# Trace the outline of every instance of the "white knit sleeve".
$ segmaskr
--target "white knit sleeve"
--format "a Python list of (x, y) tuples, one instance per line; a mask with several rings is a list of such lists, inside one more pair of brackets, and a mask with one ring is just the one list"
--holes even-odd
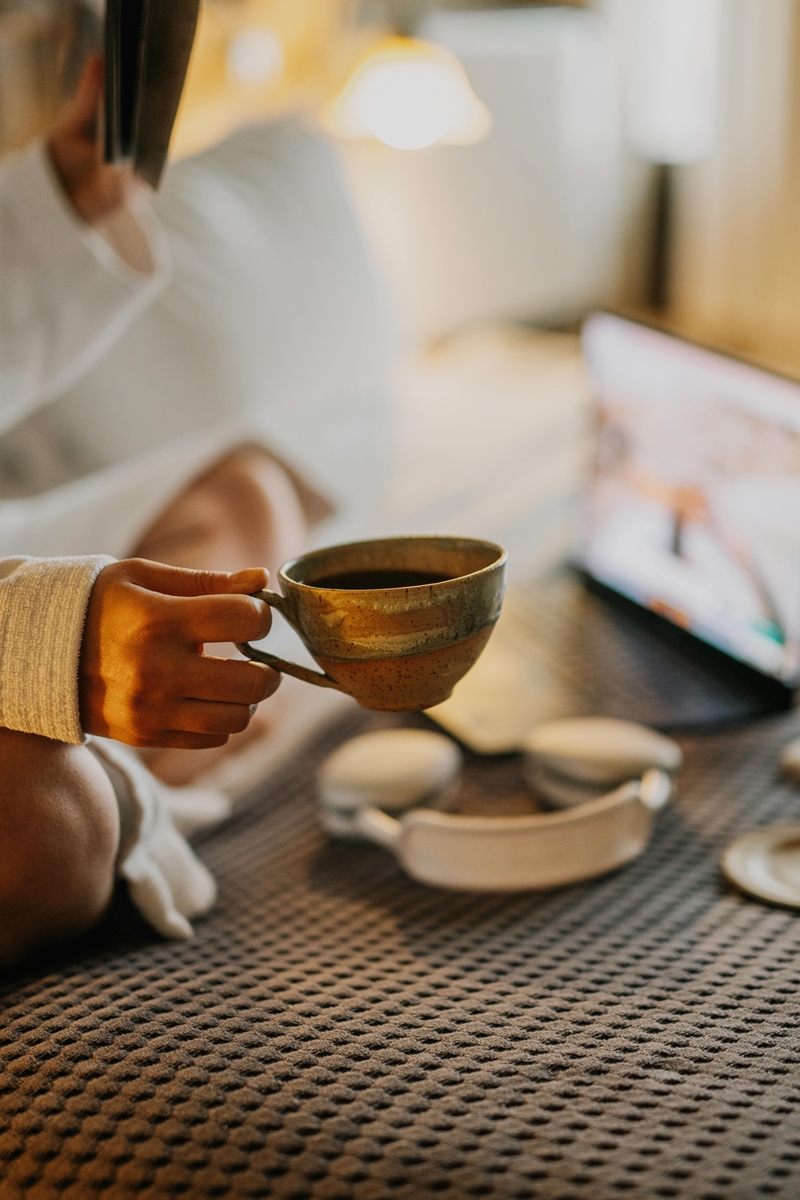
[(146, 201), (140, 196), (131, 211), (125, 210), (104, 226), (102, 232), (81, 221), (73, 211), (55, 175), (45, 147), (39, 143), (0, 169), (0, 431), (10, 428), (30, 412), (74, 386), (113, 345), (139, 313), (160, 294), (172, 274), (166, 236)]
[(21, 557), (0, 560), (0, 726), (75, 744), (83, 741), (79, 710), (78, 677), (80, 651), (89, 596), (99, 571), (114, 559), (102, 555), (82, 558), (36, 559)]

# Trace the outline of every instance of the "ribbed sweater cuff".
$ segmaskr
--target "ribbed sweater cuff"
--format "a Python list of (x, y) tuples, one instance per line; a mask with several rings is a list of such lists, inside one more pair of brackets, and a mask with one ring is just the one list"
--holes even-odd
[(40, 559), (23, 558), (0, 561), (0, 726), (75, 744), (83, 742), (79, 711), (78, 678), (80, 652), (87, 607), (93, 583), (102, 568), (114, 560), (104, 555), (78, 558)]

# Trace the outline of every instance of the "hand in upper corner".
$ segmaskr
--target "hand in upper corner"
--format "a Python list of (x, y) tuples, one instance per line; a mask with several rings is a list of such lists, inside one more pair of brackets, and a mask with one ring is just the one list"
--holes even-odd
[(104, 69), (102, 55), (92, 55), (85, 63), (74, 95), (63, 108), (48, 143), (50, 158), (66, 195), (76, 213), (88, 224), (94, 224), (108, 218), (125, 205), (136, 188), (141, 187), (127, 167), (123, 168), (104, 163), (100, 119), (103, 91)]
[(81, 724), (85, 733), (102, 735), (140, 747), (202, 748), (225, 745), (230, 735), (246, 728), (257, 704), (275, 692), (281, 679), (275, 671), (251, 661), (212, 658), (203, 654), (203, 643), (252, 641), (265, 637), (272, 620), (268, 606), (250, 594), (266, 587), (269, 574), (261, 567), (230, 574), (167, 567), (141, 558), (109, 564), (98, 574), (89, 600), (81, 652), (79, 676)]

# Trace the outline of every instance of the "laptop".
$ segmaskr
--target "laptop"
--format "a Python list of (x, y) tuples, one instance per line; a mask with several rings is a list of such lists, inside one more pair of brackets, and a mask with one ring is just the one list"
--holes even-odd
[(599, 312), (585, 322), (582, 347), (595, 387), (593, 456), (580, 529), (571, 562), (538, 584), (509, 592), (498, 627), (481, 659), (448, 700), (428, 714), (476, 752), (497, 754), (517, 750), (531, 726), (559, 716), (600, 714), (639, 721), (673, 733), (730, 727), (791, 706), (800, 674), (800, 383), (628, 318)]

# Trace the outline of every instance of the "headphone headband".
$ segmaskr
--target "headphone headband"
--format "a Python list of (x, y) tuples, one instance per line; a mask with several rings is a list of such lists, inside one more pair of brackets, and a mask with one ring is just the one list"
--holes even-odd
[(466, 816), (422, 808), (409, 809), (396, 818), (378, 807), (362, 807), (342, 820), (336, 833), (358, 833), (392, 851), (412, 878), (434, 886), (475, 891), (510, 891), (547, 889), (590, 879), (622, 866), (640, 854), (649, 841), (655, 815), (668, 802), (673, 788), (670, 774), (659, 768), (650, 768), (640, 778), (626, 782), (609, 793), (566, 810), (527, 816), (501, 817)]

